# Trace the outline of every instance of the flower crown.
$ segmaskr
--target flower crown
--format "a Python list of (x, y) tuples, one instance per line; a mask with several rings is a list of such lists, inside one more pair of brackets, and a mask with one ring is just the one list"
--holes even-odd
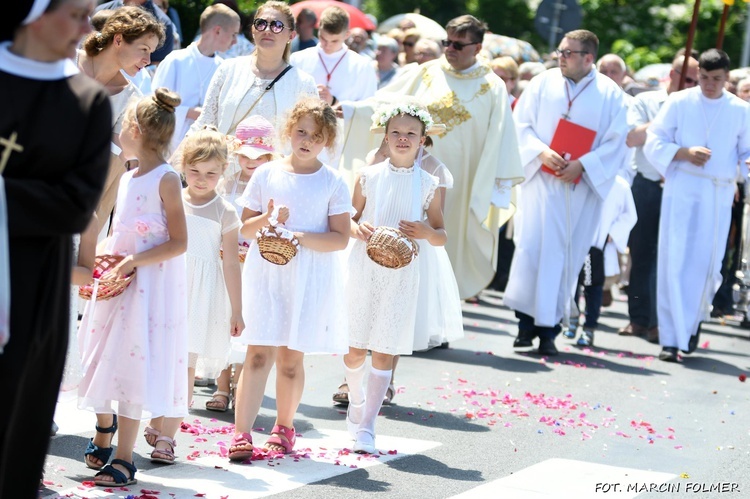
[(403, 104), (387, 108), (375, 114), (374, 124), (375, 126), (385, 128), (388, 122), (393, 118), (400, 115), (410, 115), (420, 120), (424, 125), (426, 130), (430, 128), (435, 124), (431, 116), (427, 110), (419, 106), (413, 104), (403, 105)]

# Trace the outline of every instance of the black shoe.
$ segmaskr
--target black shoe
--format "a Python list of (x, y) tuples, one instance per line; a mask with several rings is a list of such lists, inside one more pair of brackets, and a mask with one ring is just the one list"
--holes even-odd
[(532, 341), (535, 336), (532, 331), (524, 330), (519, 329), (518, 335), (513, 344), (513, 348), (521, 348), (530, 347), (533, 345)]
[(689, 354), (693, 353), (697, 350), (700, 334), (700, 326), (699, 326), (698, 330), (695, 334), (690, 337), (687, 350), (683, 350), (684, 353)]
[(548, 338), (540, 338), (540, 342), (538, 350), (538, 354), (546, 356), (555, 356), (559, 354), (558, 350), (555, 345), (554, 339)]
[(659, 359), (663, 361), (670, 362), (678, 362), (678, 349), (675, 347), (663, 347), (663, 348), (659, 355)]

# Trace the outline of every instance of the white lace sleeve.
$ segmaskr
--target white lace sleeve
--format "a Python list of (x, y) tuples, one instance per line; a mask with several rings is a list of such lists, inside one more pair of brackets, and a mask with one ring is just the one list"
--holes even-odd
[(425, 200), (423, 206), (423, 210), (426, 211), (433, 199), (436, 191), (439, 186), (439, 179), (423, 170), (422, 181), (422, 189), (424, 194), (426, 190)]
[(226, 81), (228, 70), (227, 61), (224, 61), (217, 69), (210, 81), (199, 118), (193, 124), (190, 128), (188, 134), (193, 133), (198, 130), (200, 130), (206, 125), (218, 126), (219, 116), (219, 103), (221, 91)]

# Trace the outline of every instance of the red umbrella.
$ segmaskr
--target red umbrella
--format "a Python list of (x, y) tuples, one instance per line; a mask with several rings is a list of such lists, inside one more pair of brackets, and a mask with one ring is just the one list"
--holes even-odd
[[(350, 20), (350, 28), (359, 27), (369, 31), (377, 28), (372, 21), (370, 21), (362, 11), (351, 5), (343, 2), (332, 0), (305, 0), (291, 5), (290, 6), (296, 17), (303, 8), (307, 8), (314, 11), (319, 21), (321, 14), (325, 8), (335, 5), (345, 10), (349, 14)], [(318, 27), (317, 22), (315, 27)]]

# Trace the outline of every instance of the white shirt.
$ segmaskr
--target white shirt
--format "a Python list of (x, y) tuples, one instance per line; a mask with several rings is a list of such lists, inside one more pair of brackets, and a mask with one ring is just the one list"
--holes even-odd
[(184, 137), (194, 120), (186, 118), (190, 108), (202, 106), (210, 81), (223, 59), (218, 56), (205, 56), (198, 49), (197, 44), (193, 43), (184, 49), (173, 51), (160, 63), (153, 78), (152, 88), (166, 87), (178, 93), (181, 98), (181, 105), (176, 108), (175, 115), (176, 119), (174, 136), (172, 142), (172, 150), (176, 148)]
[(290, 64), (311, 75), (317, 84), (327, 86), (332, 94), (339, 101), (359, 101), (374, 95), (377, 88), (377, 75), (370, 58), (365, 57), (350, 50), (345, 46), (334, 54), (326, 54), (319, 45), (292, 54)]
[[(651, 122), (656, 116), (669, 95), (665, 89), (643, 92), (635, 96), (628, 110), (628, 125), (631, 129), (638, 126)], [(649, 162), (644, 153), (643, 146), (635, 147), (635, 153), (633, 159), (633, 168), (645, 178), (651, 181), (661, 181), (661, 176), (654, 166)]]

